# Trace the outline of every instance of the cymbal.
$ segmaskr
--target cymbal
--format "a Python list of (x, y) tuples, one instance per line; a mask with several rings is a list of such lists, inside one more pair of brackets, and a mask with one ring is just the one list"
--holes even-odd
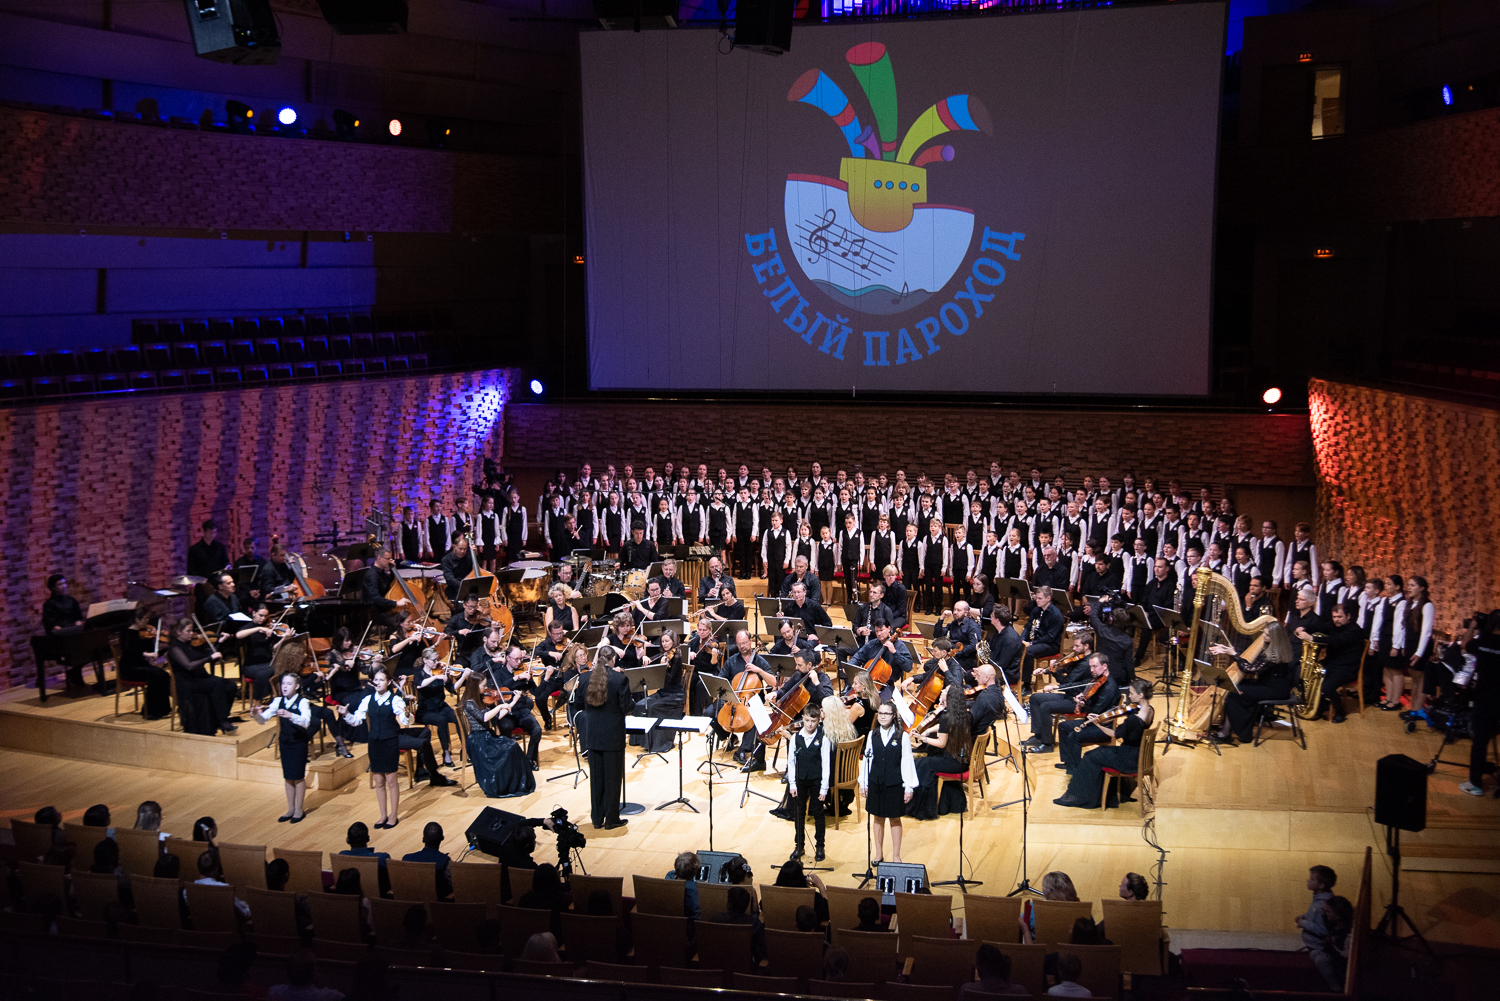
[(192, 587), (206, 582), (206, 578), (198, 576), (188, 575), (182, 575), (171, 579), (167, 582), (170, 587)]

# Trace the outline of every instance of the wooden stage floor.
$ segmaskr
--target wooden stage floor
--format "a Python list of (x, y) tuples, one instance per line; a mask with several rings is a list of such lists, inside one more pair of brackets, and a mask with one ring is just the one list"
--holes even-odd
[[(1375, 760), (1399, 752), (1427, 762), (1442, 738), (1424, 728), (1408, 736), (1395, 714), (1368, 711), (1342, 725), (1312, 722), (1305, 752), (1281, 729), (1261, 748), (1175, 747), (1158, 756), (1159, 791), (1152, 833), (1145, 830), (1137, 803), (1109, 811), (1062, 808), (1052, 802), (1067, 786), (1055, 754), (1029, 758), (1035, 779), (1024, 873), (1036, 885), (1051, 868), (1067, 871), (1086, 900), (1113, 895), (1127, 870), (1150, 875), (1161, 857), (1166, 922), (1174, 929), (1291, 935), (1294, 917), (1307, 909), (1306, 870), (1312, 864), (1330, 864), (1345, 881), (1338, 889), (1353, 897), (1365, 845), (1376, 846), (1375, 911), (1384, 909), (1390, 885), (1389, 864), (1373, 814)], [(42, 805), (55, 804), (73, 822), (93, 803), (108, 803), (116, 820), (129, 823), (140, 800), (155, 799), (163, 805), (163, 829), (183, 836), (201, 814), (215, 817), (222, 841), (337, 851), (349, 823), (379, 818), (365, 778), (363, 751), (353, 760), (316, 756), (306, 822), (295, 827), (275, 822), (285, 807), (278, 766), (264, 748), (272, 731), (248, 722), (236, 738), (185, 737), (134, 716), (112, 719), (113, 698), (53, 696), (43, 708), (30, 691), (9, 693), (0, 706), (0, 814), (27, 819)], [(422, 824), (437, 820), (445, 829), (444, 851), (463, 853), (463, 831), (486, 804), (535, 817), (564, 806), (590, 839), (582, 859), (590, 874), (665, 874), (678, 851), (710, 847), (708, 784), (696, 767), (704, 755), (704, 741), (693, 739), (685, 751), (684, 793), (699, 812), (680, 806), (654, 809), (678, 795), (678, 761), (649, 758), (627, 773), (628, 799), (647, 807), (624, 828), (606, 833), (590, 827), (588, 778), (545, 781), (573, 767), (573, 757), (562, 730), (544, 735), (538, 791), (524, 798), (488, 801), (476, 787), (403, 790), (400, 828), (374, 832), (374, 848), (397, 855), (419, 849)], [(1429, 779), (1427, 831), (1404, 835), (1403, 904), (1422, 932), (1436, 942), (1493, 947), (1500, 942), (1500, 801), (1462, 794), (1465, 769), (1442, 764)], [(989, 808), (1021, 797), (1022, 781), (1010, 765), (990, 759), (990, 793), (963, 827), (964, 875), (984, 881), (974, 892), (1003, 896), (1022, 878), (1022, 807)], [(728, 769), (713, 785), (712, 846), (745, 853), (763, 882), (792, 845), (792, 826), (767, 814), (774, 804), (753, 795), (740, 807), (744, 777)], [(928, 822), (906, 821), (905, 860), (926, 863), (932, 880), (952, 879), (959, 871), (959, 818), (951, 816)], [(847, 886), (865, 864), (865, 825), (851, 817), (827, 834), (829, 882)], [(779, 775), (769, 772), (752, 776), (748, 787), (780, 800)], [(1468, 741), (1446, 749), (1445, 760), (1467, 760)], [(537, 858), (547, 860), (554, 841), (543, 832)], [(1144, 839), (1149, 833), (1167, 854), (1160, 856)]]

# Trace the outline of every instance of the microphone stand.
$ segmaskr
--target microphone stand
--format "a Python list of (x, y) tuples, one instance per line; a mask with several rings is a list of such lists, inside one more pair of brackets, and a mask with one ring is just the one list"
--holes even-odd
[(871, 816), (866, 802), (865, 814), (866, 818), (866, 870), (862, 873), (852, 874), (852, 878), (860, 880), (858, 889), (862, 889), (872, 880), (877, 879), (877, 873), (874, 867), (872, 852)]
[(1023, 825), (1021, 843), (1022, 852), (1021, 879), (1015, 888), (1007, 896), (1029, 893), (1040, 895), (1041, 891), (1031, 885), (1027, 876), (1028, 864), (1029, 806), (1031, 795), (1026, 744), (1022, 742), (1019, 746), (1021, 753), (1021, 773), (1023, 781), (1023, 794), (1019, 799), (996, 805), (991, 810), (998, 810), (1019, 803), (1023, 806)]
[[(708, 774), (708, 785), (707, 790), (709, 830), (709, 851), (713, 851), (714, 824), (713, 799), (714, 768), (710, 768)], [(710, 728), (706, 734), (709, 761), (712, 762), (713, 756), (716, 751), (716, 733)]]

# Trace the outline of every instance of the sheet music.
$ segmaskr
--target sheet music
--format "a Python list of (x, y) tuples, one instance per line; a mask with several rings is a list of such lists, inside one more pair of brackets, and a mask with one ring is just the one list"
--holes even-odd
[(772, 727), (772, 721), (768, 710), (761, 698), (757, 696), (744, 704), (752, 718), (757, 734), (769, 731)]
[(1030, 725), (1029, 714), (1020, 702), (1008, 684), (1002, 682), (999, 687), (1001, 688), (1004, 700), (1021, 725)]
[(908, 701), (903, 697), (896, 697), (891, 700), (903, 724), (909, 729), (914, 723), (915, 717), (910, 708)]

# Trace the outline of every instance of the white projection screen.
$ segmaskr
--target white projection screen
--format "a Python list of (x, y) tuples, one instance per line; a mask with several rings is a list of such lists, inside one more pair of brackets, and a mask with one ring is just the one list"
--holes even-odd
[(920, 21), (796, 27), (790, 52), (778, 57), (737, 49), (721, 55), (716, 31), (593, 32), (581, 35), (590, 383), (596, 389), (774, 392), (778, 390), (1193, 395), (1208, 391), (1214, 193), (1225, 4), (1207, 3)]

